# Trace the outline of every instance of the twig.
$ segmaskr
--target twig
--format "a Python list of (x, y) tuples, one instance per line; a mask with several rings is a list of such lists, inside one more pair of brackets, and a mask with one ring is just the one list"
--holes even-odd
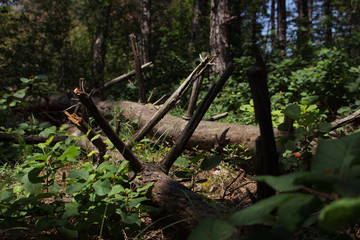
[(215, 121), (220, 119), (223, 118), (227, 117), (229, 114), (228, 112), (224, 112), (226, 113), (219, 114), (208, 119), (206, 120), (209, 121)]
[(151, 92), (147, 100), (147, 102), (151, 102), (150, 101), (153, 95), (157, 88), (155, 87), (154, 87)]
[(233, 181), (226, 187), (222, 197), (221, 199), (224, 200), (224, 199), (226, 195), (227, 190), (228, 190), (233, 183), (235, 183), (236, 180), (240, 177), (244, 175), (244, 171), (242, 169), (241, 171)]
[(156, 102), (153, 103), (153, 105), (156, 105), (168, 95), (166, 94), (163, 95), (163, 96), (159, 98)]

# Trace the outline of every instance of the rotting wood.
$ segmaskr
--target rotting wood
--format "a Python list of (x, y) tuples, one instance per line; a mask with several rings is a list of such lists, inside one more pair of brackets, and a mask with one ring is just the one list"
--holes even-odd
[(198, 107), (194, 115), (187, 124), (179, 136), (176, 140), (174, 145), (164, 159), (158, 162), (158, 166), (166, 173), (168, 173), (172, 165), (185, 149), (185, 147), (203, 117), (215, 98), (222, 88), (225, 83), (228, 79), (234, 70), (234, 66), (231, 62), (227, 67), (217, 83), (213, 84), (204, 98)]
[(131, 45), (134, 57), (134, 65), (138, 86), (139, 98), (139, 102), (142, 103), (146, 103), (147, 101), (146, 96), (144, 83), (143, 78), (141, 71), (140, 55), (139, 53), (135, 34), (130, 34), (129, 37), (130, 37)]
[(203, 77), (201, 74), (194, 82), (192, 88), (192, 90), (189, 102), (186, 113), (183, 117), (183, 119), (188, 120), (192, 117), (194, 112), (196, 108), (196, 105), (199, 93), (200, 93), (200, 88), (202, 83)]
[(129, 142), (136, 142), (140, 140), (148, 134), (153, 127), (166, 115), (166, 113), (174, 107), (176, 103), (183, 95), (194, 81), (208, 68), (210, 63), (214, 60), (214, 57), (205, 57), (203, 60), (187, 78), (184, 82), (168, 99), (160, 108), (151, 118), (146, 124), (142, 126)]

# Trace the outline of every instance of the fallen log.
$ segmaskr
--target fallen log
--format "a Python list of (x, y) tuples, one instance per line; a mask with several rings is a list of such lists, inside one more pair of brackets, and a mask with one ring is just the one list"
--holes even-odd
[[(43, 143), (47, 141), (50, 137), (37, 136), (33, 135), (24, 135), (12, 134), (0, 133), (0, 141), (4, 142), (13, 141), (23, 141), (27, 144), (34, 144)], [(67, 136), (54, 136), (52, 140), (52, 144), (62, 141), (66, 140)]]
[[(260, 135), (259, 126), (250, 126), (208, 121), (201, 121), (186, 146), (189, 150), (196, 146), (200, 149), (206, 149), (221, 148), (227, 145), (244, 145), (245, 148), (253, 149), (255, 146), (255, 140)], [(169, 115), (165, 115), (163, 119), (154, 126), (150, 133), (151, 136), (161, 141), (165, 140), (171, 143), (175, 142), (175, 141), (188, 122), (180, 118)], [(141, 126), (145, 124), (156, 112), (158, 107), (151, 104), (147, 104), (145, 105), (133, 102), (123, 101), (114, 106), (114, 107), (120, 110), (120, 117), (130, 121), (138, 120)], [(276, 129), (274, 129), (275, 136), (282, 136), (285, 135)]]

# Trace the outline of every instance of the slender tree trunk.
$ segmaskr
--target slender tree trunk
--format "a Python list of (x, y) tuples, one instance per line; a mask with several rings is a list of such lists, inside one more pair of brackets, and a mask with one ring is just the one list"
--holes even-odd
[(332, 42), (332, 30), (333, 26), (332, 19), (333, 19), (332, 12), (332, 0), (325, 0), (323, 7), (324, 7), (325, 19), (325, 41), (328, 46), (330, 46)]
[(310, 25), (308, 13), (309, 13), (308, 8), (308, 0), (299, 0), (295, 3), (297, 3), (298, 12), (297, 25), (297, 41), (296, 39), (297, 50), (301, 56), (302, 56), (305, 60), (310, 53), (309, 50), (310, 50), (307, 46), (307, 45), (309, 38)]
[(286, 21), (286, 0), (277, 0), (277, 38), (279, 46), (279, 48), (284, 56), (285, 54), (286, 56), (286, 30), (287, 26)]
[(144, 64), (150, 61), (150, 57), (151, 45), (150, 41), (151, 37), (151, 0), (142, 0), (141, 3), (141, 20), (140, 24), (141, 36), (140, 46), (141, 64)]
[[(97, 3), (100, 10), (96, 17), (97, 21), (96, 34), (93, 44), (93, 64), (92, 68), (93, 80), (93, 85), (102, 89), (104, 85), (104, 77), (105, 59), (107, 47), (107, 42), (108, 28), (110, 16), (111, 8), (111, 1), (107, 1), (103, 0), (100, 1), (98, 0)], [(101, 89), (100, 94), (103, 98), (103, 92)]]
[(274, 48), (275, 46), (275, 1), (277, 0), (271, 0), (271, 8), (270, 17), (271, 31), (270, 35), (272, 47)]
[(193, 5), (193, 13), (191, 21), (190, 37), (189, 50), (189, 55), (190, 59), (192, 59), (194, 54), (198, 54), (197, 43), (197, 39), (200, 33), (201, 25), (200, 21), (200, 17), (204, 14), (207, 0), (194, 0)]
[(221, 74), (230, 61), (229, 46), (229, 28), (228, 21), (230, 18), (229, 5), (228, 0), (211, 0), (210, 26), (210, 49), (211, 55), (216, 56), (215, 63), (212, 69), (212, 72), (217, 75)]

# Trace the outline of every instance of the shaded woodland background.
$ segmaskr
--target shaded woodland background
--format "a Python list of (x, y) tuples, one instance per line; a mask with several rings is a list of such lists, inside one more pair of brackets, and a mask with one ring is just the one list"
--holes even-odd
[[(133, 1), (121, 0), (39, 1), (0, 1), (0, 127), (2, 139), (0, 145), (2, 181), (0, 199), (2, 206), (0, 221), (6, 227), (0, 228), (0, 237), (77, 237), (120, 239), (150, 237), (176, 239), (199, 239), (212, 236), (216, 239), (247, 237), (301, 238), (309, 233), (312, 237), (344, 236), (355, 239), (360, 234), (356, 223), (359, 217), (360, 202), (358, 198), (359, 176), (358, 123), (360, 99), (360, 1), (306, 0), (246, 0), (242, 1), (226, 0), (143, 0)], [(71, 130), (74, 138), (66, 138), (65, 127), (61, 125), (66, 119), (62, 111), (74, 102), (73, 89), (87, 83), (77, 94), (82, 103), (92, 89), (97, 89), (100, 98), (95, 102), (105, 106), (104, 115), (115, 117), (110, 123), (123, 140), (131, 139), (142, 118), (135, 120), (120, 111), (128, 102), (117, 104), (121, 99), (145, 103), (150, 94), (152, 102), (175, 91), (198, 64), (202, 64), (206, 56), (217, 56), (203, 77), (199, 100), (203, 98), (211, 85), (224, 74), (227, 81), (203, 118), (227, 112), (228, 116), (219, 121), (245, 125), (259, 125), (254, 116), (260, 99), (254, 99), (254, 90), (249, 86), (260, 74), (267, 85), (270, 97), (271, 122), (276, 132), (287, 132), (287, 138), (277, 138), (279, 166), (274, 167), (281, 177), (257, 176), (256, 181), (264, 182), (272, 188), (270, 194), (261, 195), (252, 178), (257, 171), (253, 161), (256, 133), (243, 144), (224, 145), (217, 143), (212, 144), (212, 149), (203, 150), (196, 147), (183, 153), (169, 175), (180, 182), (185, 182), (186, 188), (166, 176), (175, 160), (165, 169), (156, 169), (156, 160), (167, 158), (172, 140), (162, 141), (145, 138), (127, 146), (131, 150), (123, 155), (140, 161), (138, 165), (106, 161), (97, 166), (97, 151), (102, 152), (101, 161), (112, 158), (114, 147), (83, 150), (72, 142), (83, 134)], [(106, 89), (111, 80), (151, 61), (153, 66), (143, 71), (145, 92), (138, 91), (136, 80), (131, 78)], [(191, 97), (189, 92), (170, 113), (178, 117), (184, 116)], [(203, 198), (193, 192), (199, 192), (220, 201), (223, 207), (207, 208)], [(38, 135), (45, 138), (35, 144), (27, 142), (26, 135)], [(91, 142), (101, 138), (98, 132), (85, 132)], [(12, 142), (3, 138), (4, 134), (23, 136)], [(159, 108), (145, 106), (142, 117)], [(104, 127), (90, 118), (89, 124), (97, 130)], [(134, 45), (138, 46), (139, 62), (134, 61)], [(197, 226), (201, 217), (210, 213), (217, 216), (206, 218)], [(254, 64), (260, 64), (261, 72), (254, 72)], [(117, 115), (129, 119), (116, 122)], [(225, 71), (226, 66), (231, 66), (232, 75)], [(131, 169), (140, 176), (130, 176)], [(255, 228), (241, 228), (255, 223)], [(318, 143), (324, 141), (317, 154)], [(162, 230), (170, 227), (170, 234)], [(122, 158), (116, 154), (116, 161)]]

